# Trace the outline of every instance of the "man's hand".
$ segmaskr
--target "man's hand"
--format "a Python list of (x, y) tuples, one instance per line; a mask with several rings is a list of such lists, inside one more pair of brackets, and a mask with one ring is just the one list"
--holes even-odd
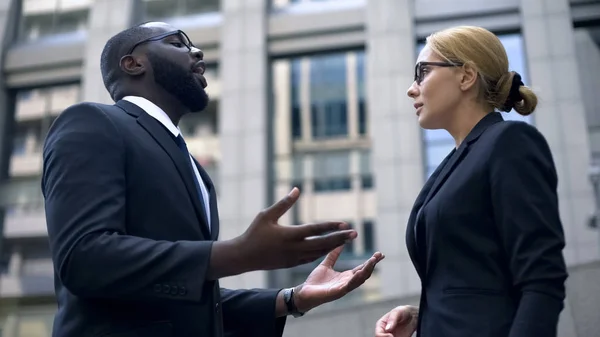
[(287, 196), (258, 214), (244, 234), (236, 239), (239, 252), (244, 264), (246, 271), (261, 270), (268, 270), (291, 267), (315, 261), (334, 249), (356, 238), (357, 234), (355, 230), (348, 230), (349, 226), (342, 222), (330, 222), (292, 226), (282, 226), (278, 224), (278, 219), (293, 206), (299, 197), (300, 191), (295, 187)]
[(408, 306), (398, 306), (386, 314), (377, 321), (375, 331), (375, 337), (411, 337), (417, 328), (418, 316), (418, 307)]
[(303, 284), (297, 287), (294, 293), (294, 301), (298, 310), (304, 313), (318, 306), (338, 299), (360, 286), (371, 276), (377, 263), (385, 257), (378, 251), (367, 261), (351, 270), (343, 272), (337, 272), (333, 268), (343, 249), (343, 245), (332, 251), (311, 273)]

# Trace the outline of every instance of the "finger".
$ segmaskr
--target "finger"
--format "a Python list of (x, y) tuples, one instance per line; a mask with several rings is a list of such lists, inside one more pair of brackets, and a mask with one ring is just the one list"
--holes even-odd
[(394, 337), (392, 333), (390, 333), (383, 331), (376, 331), (375, 337)]
[(373, 255), (370, 259), (366, 261), (362, 264), (355, 267), (352, 271), (355, 273), (361, 270), (367, 266), (368, 262), (372, 260), (373, 259), (375, 259), (375, 265), (385, 258), (385, 257), (382, 253), (378, 252), (377, 252), (373, 254)]
[(363, 268), (353, 273), (354, 274), (348, 283), (348, 291), (352, 291), (364, 283), (368, 279), (369, 279), (373, 272), (376, 264), (381, 261), (374, 257), (371, 257), (368, 261), (363, 264)]
[(294, 187), (289, 194), (277, 202), (266, 209), (265, 209), (263, 213), (268, 219), (273, 220), (277, 220), (291, 208), (299, 198), (300, 192), (298, 188)]
[(324, 251), (329, 252), (342, 245), (356, 238), (357, 234), (355, 230), (341, 230), (343, 231), (338, 231), (324, 235), (307, 238), (302, 241), (298, 243), (300, 249), (308, 251)]
[(308, 224), (298, 225), (292, 227), (291, 231), (296, 239), (303, 239), (330, 234), (330, 233), (344, 230), (348, 230), (349, 226), (343, 222), (321, 222), (323, 223)]
[(408, 314), (407, 310), (405, 306), (401, 306), (403, 307), (398, 307), (392, 310), (388, 318), (388, 323), (385, 328), (385, 332), (390, 332), (394, 330), (398, 324), (403, 322)]
[(385, 330), (385, 328), (388, 322), (388, 318), (390, 313), (388, 312), (382, 317), (377, 321), (375, 328), (375, 336), (378, 337), (393, 337), (393, 335)]
[(331, 268), (334, 266), (344, 248), (344, 246), (339, 246), (329, 253), (321, 263), (321, 265)]

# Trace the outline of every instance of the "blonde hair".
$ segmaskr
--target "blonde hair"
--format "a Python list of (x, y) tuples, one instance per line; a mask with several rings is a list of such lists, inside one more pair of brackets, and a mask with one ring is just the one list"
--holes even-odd
[(518, 94), (511, 95), (511, 89), (515, 72), (508, 69), (508, 58), (504, 47), (498, 37), (484, 28), (472, 26), (459, 26), (437, 32), (427, 37), (426, 42), (432, 51), (449, 62), (473, 66), (478, 72), (480, 87), (480, 98), (498, 110), (507, 112), (514, 108), (520, 115), (530, 115), (536, 108), (538, 101), (536, 94), (528, 87), (521, 84), (518, 88)]

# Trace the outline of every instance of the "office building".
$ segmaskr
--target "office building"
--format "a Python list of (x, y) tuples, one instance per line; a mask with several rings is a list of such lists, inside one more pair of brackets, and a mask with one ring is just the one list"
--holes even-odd
[[(343, 334), (347, 336), (371, 336), (376, 318), (396, 305), (418, 302), (420, 283), (410, 261), (404, 244), (405, 225), (414, 200), (425, 180), (454, 145), (447, 132), (420, 130), (406, 91), (413, 80), (414, 62), (425, 37), (436, 30), (463, 24), (483, 26), (497, 33), (507, 49), (511, 68), (518, 71), (540, 96), (539, 110), (528, 119), (509, 114), (505, 117), (522, 119), (538, 127), (551, 145), (559, 176), (559, 196), (567, 246), (564, 253), (570, 269), (567, 300), (560, 326), (560, 336), (573, 337), (593, 336), (600, 329), (597, 318), (600, 311), (600, 233), (589, 224), (597, 204), (588, 172), (600, 155), (600, 2), (593, 0), (457, 0), (254, 0), (0, 0), (0, 28), (3, 54), (0, 77), (0, 279), (0, 337), (49, 337), (55, 305), (53, 294), (53, 268), (47, 244), (43, 205), (40, 189), (41, 147), (50, 124), (65, 107), (80, 101), (111, 102), (102, 83), (99, 67), (100, 53), (109, 37), (133, 24), (151, 20), (165, 21), (185, 31), (205, 53), (211, 103), (204, 113), (186, 117), (180, 126), (190, 149), (217, 182), (223, 239), (241, 234), (259, 210), (286, 194), (292, 186), (299, 186), (303, 193), (298, 205), (281, 220), (287, 225), (334, 218), (348, 221), (359, 233), (359, 239), (347, 247), (339, 266), (344, 268), (356, 265), (377, 249), (388, 256), (364, 287), (339, 302), (327, 305), (300, 319), (289, 319), (286, 336)], [(222, 280), (223, 287), (277, 287), (294, 285), (303, 281), (313, 266), (301, 266), (290, 270), (251, 273)]]

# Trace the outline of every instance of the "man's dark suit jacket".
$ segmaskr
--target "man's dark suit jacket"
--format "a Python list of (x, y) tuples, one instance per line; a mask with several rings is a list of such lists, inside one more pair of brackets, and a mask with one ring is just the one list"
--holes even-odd
[(557, 175), (549, 147), (544, 138), (534, 127), (522, 122), (504, 121), (500, 114), (493, 112), (480, 121), (456, 150), (452, 151), (432, 175), (417, 198), (409, 219), (406, 238), (409, 254), (422, 282), (418, 337), (555, 337), (559, 314), (563, 307), (567, 274), (562, 253), (565, 244), (557, 197)]
[(206, 172), (197, 164), (210, 195), (211, 231), (207, 226), (204, 210), (200, 203), (189, 159), (181, 151), (169, 131), (139, 107), (127, 101), (120, 101), (114, 106), (91, 103), (83, 103), (70, 107), (59, 116), (50, 129), (43, 152), (44, 165), (42, 182), (50, 244), (55, 270), (55, 287), (58, 303), (53, 335), (57, 337), (142, 337), (257, 336), (282, 336), (285, 318), (275, 319), (275, 300), (278, 290), (260, 290), (232, 291), (219, 288), (219, 282), (206, 280), (212, 244), (218, 238), (219, 222), (215, 189)]

